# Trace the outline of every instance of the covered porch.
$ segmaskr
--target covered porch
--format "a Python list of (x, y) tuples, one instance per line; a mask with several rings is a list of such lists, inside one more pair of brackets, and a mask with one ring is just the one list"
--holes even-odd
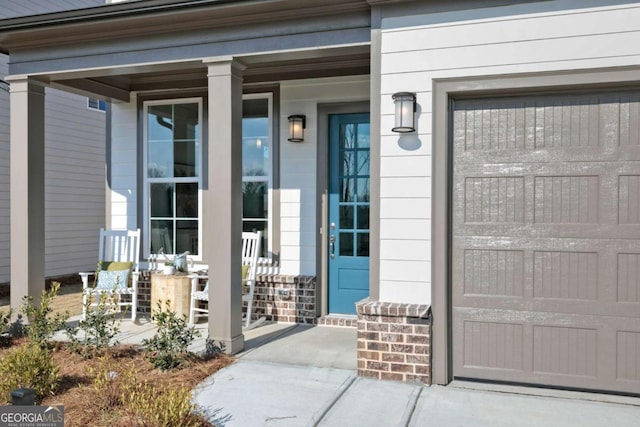
[[(269, 239), (263, 255), (279, 265), (281, 273), (262, 280), (295, 305), (273, 320), (308, 323), (329, 312), (327, 292), (327, 231), (328, 140), (327, 117), (333, 113), (378, 111), (379, 89), (370, 78), (372, 48), (370, 7), (364, 0), (322, 2), (300, 1), (209, 3), (132, 2), (5, 21), (0, 27), (0, 47), (11, 56), (10, 76), (11, 98), (11, 306), (17, 308), (23, 295), (38, 295), (44, 287), (44, 184), (43, 87), (49, 86), (112, 102), (108, 117), (107, 163), (105, 173), (108, 198), (104, 226), (115, 229), (142, 229), (141, 271), (159, 250), (153, 239), (155, 220), (150, 200), (155, 183), (173, 186), (172, 203), (178, 204), (177, 186), (198, 186), (190, 199), (195, 205), (189, 250), (196, 267), (208, 267), (211, 285), (207, 334), (234, 354), (246, 348), (242, 326), (240, 260), (240, 232), (250, 224), (243, 209), (243, 182), (252, 182), (243, 164), (243, 100), (263, 97), (269, 101), (267, 136), (269, 170), (264, 200), (269, 215), (265, 218)], [(150, 118), (164, 119), (150, 110), (187, 102), (197, 106), (197, 121), (186, 136), (172, 139), (173, 167), (185, 151), (192, 171), (180, 176), (176, 171), (153, 182), (150, 161), (153, 157)], [(376, 266), (379, 160), (379, 124), (372, 113), (370, 137), (370, 219), (368, 223), (370, 266)], [(288, 142), (290, 115), (303, 115), (307, 119), (303, 143)], [(170, 253), (182, 252), (176, 224), (189, 215), (174, 214)], [(377, 297), (376, 272), (369, 276), (367, 296)]]

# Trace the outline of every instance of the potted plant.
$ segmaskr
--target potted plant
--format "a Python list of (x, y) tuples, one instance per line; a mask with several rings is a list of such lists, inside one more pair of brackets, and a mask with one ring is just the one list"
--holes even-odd
[(173, 275), (175, 272), (175, 267), (173, 262), (171, 261), (167, 261), (164, 263), (163, 272), (166, 275)]

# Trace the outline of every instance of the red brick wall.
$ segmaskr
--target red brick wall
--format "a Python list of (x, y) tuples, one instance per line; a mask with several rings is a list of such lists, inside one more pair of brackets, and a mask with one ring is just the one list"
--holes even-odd
[(316, 317), (316, 276), (269, 275), (257, 275), (254, 297), (253, 319), (264, 316), (268, 320), (289, 323), (295, 323), (314, 324)]
[(358, 338), (357, 342), (358, 350), (358, 375), (378, 379), (417, 382), (431, 384), (430, 340), (431, 330), (430, 308), (426, 305), (383, 303), (366, 299), (356, 304), (358, 316)]

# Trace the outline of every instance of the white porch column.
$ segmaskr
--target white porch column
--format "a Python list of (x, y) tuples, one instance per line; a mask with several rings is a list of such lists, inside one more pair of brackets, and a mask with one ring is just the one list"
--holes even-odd
[(209, 262), (209, 314), (208, 319), (209, 337), (224, 344), (226, 353), (234, 354), (244, 349), (244, 338), (242, 330), (241, 245), (242, 217), (242, 72), (245, 67), (233, 58), (209, 59), (204, 61), (208, 68), (208, 150), (205, 156), (208, 166), (203, 191), (203, 254)]
[(44, 189), (45, 185), (44, 172), (45, 161), (44, 128), (44, 88), (25, 76), (10, 76), (6, 79), (10, 84), (10, 231), (11, 235), (10, 244), (11, 263), (10, 288), (10, 305), (16, 311), (20, 306), (23, 295), (32, 295), (39, 301), (41, 291), (44, 289), (45, 252), (44, 247), (45, 231), (44, 227), (45, 207)]

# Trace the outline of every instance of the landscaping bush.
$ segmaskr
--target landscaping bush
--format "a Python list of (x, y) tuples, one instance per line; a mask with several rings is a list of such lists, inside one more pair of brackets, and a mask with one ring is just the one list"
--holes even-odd
[(24, 387), (35, 389), (36, 398), (39, 400), (54, 393), (59, 380), (59, 370), (54, 361), (49, 350), (32, 343), (13, 348), (8, 350), (0, 360), (0, 402), (9, 402), (11, 398), (10, 394), (12, 390)]
[(152, 318), (157, 323), (157, 331), (153, 337), (142, 341), (143, 349), (148, 353), (148, 358), (155, 367), (164, 370), (172, 369), (180, 366), (184, 364), (192, 354), (187, 350), (189, 346), (195, 338), (200, 336), (200, 332), (193, 327), (188, 327), (186, 316), (178, 317), (175, 312), (170, 310), (170, 302), (166, 301), (166, 310), (163, 310), (161, 302), (157, 302), (157, 307), (153, 312)]
[(8, 331), (10, 322), (10, 318), (12, 313), (12, 311), (10, 310), (6, 312), (0, 311), (0, 334), (5, 333)]
[(225, 351), (225, 347), (224, 342), (216, 341), (208, 336), (205, 340), (205, 349), (203, 353), (202, 352), (202, 357), (206, 360), (218, 357), (221, 354)]
[(0, 311), (0, 345), (4, 344), (5, 342), (10, 340), (10, 322), (12, 311), (10, 310), (7, 312)]
[(103, 355), (106, 347), (118, 345), (118, 341), (114, 339), (119, 332), (120, 328), (120, 320), (114, 317), (109, 316), (106, 314), (117, 306), (117, 301), (115, 296), (111, 294), (106, 294), (98, 296), (99, 300), (98, 305), (96, 310), (90, 310), (91, 301), (88, 299), (85, 305), (86, 319), (80, 321), (77, 326), (68, 326), (66, 329), (66, 334), (69, 340), (69, 344), (72, 350), (86, 358), (91, 358)]
[(69, 312), (60, 313), (56, 313), (55, 316), (51, 316), (53, 310), (51, 306), (52, 301), (57, 295), (60, 285), (58, 282), (54, 282), (49, 290), (43, 290), (41, 296), (40, 303), (35, 305), (33, 296), (27, 296), (23, 297), (21, 310), (27, 320), (26, 333), (30, 340), (41, 348), (48, 348), (53, 335), (59, 330), (64, 329), (69, 316)]

